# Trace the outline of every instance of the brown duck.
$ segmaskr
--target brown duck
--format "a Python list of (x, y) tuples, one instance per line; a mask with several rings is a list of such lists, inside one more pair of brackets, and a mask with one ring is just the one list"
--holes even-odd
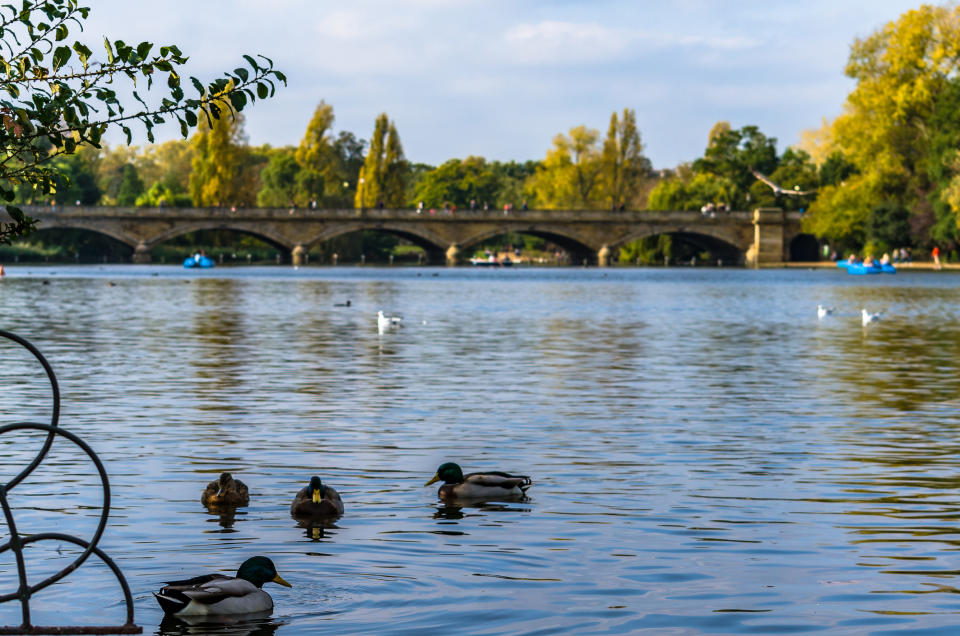
[(201, 503), (205, 506), (245, 506), (249, 504), (249, 493), (248, 488), (242, 481), (234, 479), (230, 473), (224, 472), (219, 476), (218, 480), (210, 482), (202, 494)]

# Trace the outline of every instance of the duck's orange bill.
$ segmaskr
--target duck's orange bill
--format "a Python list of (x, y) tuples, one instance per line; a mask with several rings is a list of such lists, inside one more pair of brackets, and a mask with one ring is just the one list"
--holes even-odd
[(424, 484), (425, 486), (430, 485), (440, 480), (439, 474), (437, 472), (430, 480)]
[(286, 581), (278, 574), (272, 579), (272, 582), (279, 584), (283, 586), (290, 587), (292, 588), (292, 585)]

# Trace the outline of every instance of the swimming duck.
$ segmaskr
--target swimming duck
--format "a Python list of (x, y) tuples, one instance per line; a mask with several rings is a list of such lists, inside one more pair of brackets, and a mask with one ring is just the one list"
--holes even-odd
[(343, 514), (344, 508), (341, 498), (337, 491), (331, 487), (324, 485), (319, 477), (313, 476), (308, 485), (298, 492), (290, 508), (291, 515), (301, 518), (306, 517), (312, 518), (338, 516)]
[(872, 313), (868, 312), (866, 308), (862, 308), (861, 311), (862, 323), (864, 326), (872, 322), (880, 320), (881, 313)]
[(180, 581), (169, 582), (158, 592), (153, 593), (166, 615), (191, 616), (247, 614), (272, 610), (273, 602), (269, 594), (260, 589), (265, 582), (273, 582), (288, 587), (293, 586), (278, 575), (272, 560), (263, 556), (255, 556), (243, 562), (234, 578), (218, 574), (210, 574)]
[(210, 482), (202, 494), (201, 503), (205, 506), (245, 506), (249, 504), (249, 494), (248, 487), (241, 481), (234, 479), (230, 473), (224, 472), (219, 476), (218, 480)]
[(460, 466), (455, 463), (448, 462), (439, 466), (437, 471), (433, 478), (426, 482), (425, 486), (442, 480), (444, 484), (438, 489), (438, 496), (443, 499), (522, 499), (525, 495), (527, 489), (533, 485), (530, 476), (515, 475), (494, 471), (464, 475)]

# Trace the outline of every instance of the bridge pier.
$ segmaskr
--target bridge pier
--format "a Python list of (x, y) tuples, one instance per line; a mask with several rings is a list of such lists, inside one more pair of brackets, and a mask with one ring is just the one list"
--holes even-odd
[(460, 253), (460, 247), (456, 244), (451, 244), (446, 251), (445, 255), (446, 259), (446, 266), (455, 266), (458, 264)]
[(611, 265), (611, 251), (608, 245), (604, 244), (600, 249), (597, 254), (597, 263), (599, 267), (607, 267)]
[(757, 267), (763, 264), (781, 263), (789, 259), (784, 256), (785, 215), (783, 210), (779, 208), (758, 208), (753, 213), (754, 239), (753, 243), (746, 252), (746, 261), (749, 266)]
[(140, 241), (135, 247), (133, 257), (133, 262), (136, 264), (151, 264), (151, 251), (144, 241)]
[(291, 253), (291, 262), (294, 267), (298, 267), (306, 264), (307, 251), (302, 244), (297, 244), (293, 249)]

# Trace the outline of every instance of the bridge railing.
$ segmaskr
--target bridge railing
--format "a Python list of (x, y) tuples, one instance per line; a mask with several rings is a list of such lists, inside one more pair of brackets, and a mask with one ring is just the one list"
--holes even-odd
[(705, 215), (698, 211), (676, 211), (630, 210), (625, 211), (558, 209), (498, 210), (473, 210), (468, 208), (420, 210), (413, 208), (322, 208), (298, 207), (273, 208), (207, 207), (128, 207), (118, 206), (28, 205), (20, 207), (30, 216), (38, 217), (109, 218), (127, 217), (146, 218), (158, 218), (291, 219), (349, 219), (356, 218), (392, 220), (397, 219), (430, 221), (450, 219), (457, 220), (477, 220), (507, 222), (528, 219), (556, 221), (613, 222), (637, 223), (669, 220), (673, 221), (726, 223), (730, 221), (751, 222), (753, 211), (718, 212), (711, 215)]

